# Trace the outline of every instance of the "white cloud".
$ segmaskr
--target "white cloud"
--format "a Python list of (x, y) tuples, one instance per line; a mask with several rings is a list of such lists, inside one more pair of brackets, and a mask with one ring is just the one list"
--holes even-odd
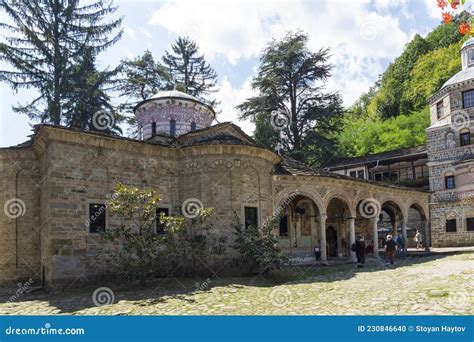
[(436, 1), (434, 0), (424, 0), (424, 3), (427, 10), (427, 13), (433, 18), (441, 19), (441, 12), (437, 5)]
[[(350, 104), (377, 79), (378, 74), (383, 72), (382, 60), (391, 60), (400, 54), (411, 35), (401, 30), (398, 18), (390, 14), (389, 8), (406, 9), (406, 0), (378, 0), (373, 4), (379, 11), (369, 10), (369, 1), (327, 1), (323, 2), (293, 1), (205, 1), (185, 1), (169, 0), (152, 14), (150, 24), (161, 25), (170, 32), (180, 35), (187, 35), (198, 42), (201, 49), (209, 60), (215, 60), (222, 56), (233, 64), (237, 64), (240, 59), (248, 59), (258, 56), (267, 43), (273, 38), (281, 38), (287, 31), (300, 29), (308, 33), (310, 38), (309, 46), (313, 51), (323, 47), (331, 47), (331, 63), (337, 62), (329, 88), (342, 91), (345, 104)], [(346, 56), (344, 61), (340, 56)]]
[(251, 87), (251, 76), (246, 80), (241, 87), (237, 88), (233, 87), (225, 76), (219, 85), (219, 90), (216, 95), (217, 100), (221, 102), (220, 107), (219, 105), (220, 112), (217, 117), (219, 122), (224, 122), (229, 121), (233, 122), (239, 126), (248, 134), (252, 134), (254, 128), (254, 124), (247, 120), (245, 121), (239, 121), (237, 118), (238, 113), (235, 107), (240, 104), (248, 98), (255, 95)]

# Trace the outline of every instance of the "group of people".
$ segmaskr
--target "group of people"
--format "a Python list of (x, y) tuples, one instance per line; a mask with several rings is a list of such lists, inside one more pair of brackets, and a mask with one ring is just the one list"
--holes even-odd
[[(405, 254), (406, 250), (406, 244), (405, 240), (401, 234), (395, 234), (395, 236), (390, 234), (386, 236), (385, 251), (386, 265), (393, 265), (395, 261), (396, 252), (399, 251)], [(368, 253), (369, 248), (365, 242), (363, 235), (359, 235), (357, 238), (355, 243), (351, 246), (351, 250), (356, 253), (357, 263), (357, 267), (363, 267), (365, 262), (366, 256), (369, 252)], [(421, 232), (417, 230), (414, 238), (416, 245), (416, 249), (423, 248), (423, 238)]]

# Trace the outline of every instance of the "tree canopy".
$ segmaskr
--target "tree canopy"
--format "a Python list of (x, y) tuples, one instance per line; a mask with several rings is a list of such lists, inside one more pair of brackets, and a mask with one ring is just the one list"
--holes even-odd
[[(342, 111), (340, 94), (324, 91), (324, 86), (331, 73), (332, 66), (328, 64), (329, 49), (321, 49), (314, 53), (307, 48), (308, 36), (302, 32), (289, 32), (282, 40), (272, 40), (264, 50), (260, 59), (260, 66), (257, 74), (252, 83), (252, 88), (258, 92), (257, 96), (248, 99), (237, 107), (240, 112), (240, 119), (250, 118), (256, 125), (256, 135), (264, 146), (276, 148), (296, 159), (309, 161), (317, 163), (321, 161), (335, 143), (334, 134), (338, 129), (337, 121)], [(273, 135), (268, 129), (273, 126)]]
[(0, 8), (11, 18), (11, 23), (0, 23), (0, 28), (10, 33), (0, 45), (0, 59), (8, 63), (12, 68), (0, 71), (0, 81), (6, 82), (16, 91), (21, 88), (34, 88), (39, 92), (39, 96), (27, 104), (14, 106), (14, 111), (27, 114), (30, 118), (59, 125), (62, 121), (63, 109), (63, 100), (72, 94), (66, 94), (71, 88), (67, 85), (76, 70), (76, 64), (87, 50), (93, 56), (106, 49), (116, 42), (121, 36), (121, 18), (105, 22), (106, 16), (115, 12), (117, 8), (102, 0), (83, 4), (78, 0), (63, 1), (59, 0), (37, 0), (25, 1), (5, 0), (0, 3)]

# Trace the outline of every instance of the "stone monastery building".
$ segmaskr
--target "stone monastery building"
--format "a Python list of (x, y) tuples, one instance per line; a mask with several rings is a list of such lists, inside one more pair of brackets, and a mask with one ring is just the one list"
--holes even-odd
[(118, 182), (137, 187), (154, 189), (163, 198), (157, 211), (178, 216), (183, 203), (193, 201), (215, 209), (214, 222), (223, 235), (231, 235), (236, 215), (243, 225), (261, 225), (271, 218), (280, 217), (279, 225), (273, 227), (282, 247), (293, 256), (312, 255), (314, 246), (321, 246), (321, 258), (323, 262), (331, 258), (354, 258), (349, 248), (357, 234), (363, 234), (377, 256), (387, 233), (397, 231), (405, 236), (410, 246), (416, 228), (422, 232), (427, 244), (435, 247), (474, 245), (474, 146), (472, 140), (474, 109), (474, 39), (469, 39), (461, 49), (462, 70), (448, 81), (429, 101), (431, 112), (431, 125), (427, 130), (427, 165), (429, 169), (429, 190), (401, 186), (379, 180), (365, 179), (349, 172), (344, 174), (314, 169), (259, 146), (237, 126), (231, 123), (212, 124), (215, 114), (214, 109), (192, 96), (175, 90), (161, 92), (138, 104), (134, 109), (140, 128), (140, 138), (136, 140), (99, 133), (43, 124), (36, 126), (30, 141), (17, 146), (0, 149), (0, 200), (4, 210), (0, 215), (0, 282), (32, 278), (50, 285), (103, 275), (108, 269), (103, 257), (110, 251), (110, 243), (101, 239), (101, 232), (118, 226), (118, 219), (109, 214), (106, 204)]

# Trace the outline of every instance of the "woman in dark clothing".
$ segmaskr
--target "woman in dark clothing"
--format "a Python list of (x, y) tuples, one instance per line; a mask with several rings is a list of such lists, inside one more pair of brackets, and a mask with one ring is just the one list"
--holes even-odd
[(366, 244), (363, 236), (359, 236), (355, 243), (355, 251), (357, 259), (357, 267), (363, 267), (364, 263), (365, 263), (366, 249)]

